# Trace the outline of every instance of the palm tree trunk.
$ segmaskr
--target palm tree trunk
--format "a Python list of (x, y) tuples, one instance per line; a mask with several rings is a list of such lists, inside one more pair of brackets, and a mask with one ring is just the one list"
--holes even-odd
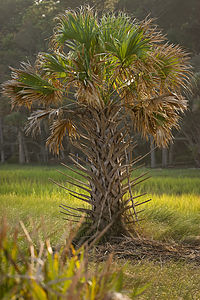
[(119, 171), (124, 161), (124, 151), (120, 154), (122, 143), (118, 142), (121, 140), (122, 134), (118, 127), (118, 121), (115, 116), (112, 120), (103, 112), (92, 119), (90, 129), (88, 132), (89, 137), (92, 142), (92, 152), (89, 156), (89, 160), (91, 164), (92, 180), (90, 181), (91, 193), (91, 200), (94, 202), (93, 207), (93, 218), (97, 223), (97, 228), (102, 231), (116, 216), (115, 226), (115, 230), (121, 230), (122, 223), (120, 219), (120, 215), (117, 217), (118, 212), (122, 209), (123, 198), (122, 183), (123, 178), (122, 176), (122, 172)]
[[(86, 173), (89, 183), (89, 193), (88, 200), (91, 204), (91, 208), (87, 213), (92, 224), (92, 228), (97, 231), (102, 231), (107, 226), (111, 226), (107, 234), (118, 237), (126, 232), (124, 226), (122, 218), (123, 212), (126, 208), (124, 206), (124, 198), (129, 190), (129, 186), (127, 182), (129, 178), (130, 165), (127, 166), (126, 154), (132, 151), (133, 147), (128, 132), (121, 122), (119, 115), (120, 109), (114, 106), (115, 107), (108, 107), (100, 112), (92, 108), (88, 116), (84, 115), (84, 118), (81, 123), (82, 132), (80, 135), (82, 139), (77, 141), (73, 144), (80, 149), (87, 156), (89, 164), (89, 169), (82, 167), (81, 164), (77, 163), (76, 158), (71, 157), (77, 167)], [(125, 185), (123, 182), (126, 178), (126, 183)]]
[(81, 232), (76, 241), (80, 244), (86, 240), (93, 240), (98, 232), (104, 232), (103, 241), (110, 240), (114, 237), (119, 237), (123, 235), (131, 235), (127, 228), (127, 224), (133, 223), (134, 224), (139, 221), (136, 210), (137, 207), (151, 200), (151, 199), (144, 201), (135, 203), (135, 199), (144, 195), (144, 194), (133, 196), (132, 187), (148, 178), (145, 173), (131, 180), (131, 174), (135, 163), (142, 159), (141, 157), (135, 160), (130, 161), (131, 154), (137, 143), (132, 143), (129, 128), (121, 118), (121, 108), (115, 104), (104, 107), (106, 108), (99, 110), (90, 108), (80, 114), (79, 125), (77, 129), (80, 138), (73, 141), (73, 145), (79, 149), (87, 158), (88, 164), (85, 168), (85, 160), (79, 157), (77, 162), (77, 156), (70, 154), (70, 158), (76, 166), (78, 170), (73, 169), (67, 165), (64, 166), (88, 181), (87, 183), (73, 177), (66, 175), (71, 180), (65, 180), (70, 184), (83, 190), (80, 192), (65, 187), (70, 193), (70, 195), (88, 204), (87, 208), (76, 208), (63, 204), (61, 205), (62, 213), (66, 215), (68, 220), (77, 221), (82, 213), (86, 213), (86, 223), (82, 228)]

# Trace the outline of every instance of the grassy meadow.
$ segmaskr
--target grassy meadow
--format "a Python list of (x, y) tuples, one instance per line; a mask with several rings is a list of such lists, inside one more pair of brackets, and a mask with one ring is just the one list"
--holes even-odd
[[(11, 231), (18, 226), (20, 219), (24, 223), (30, 234), (37, 244), (38, 237), (42, 239), (50, 238), (52, 243), (55, 247), (64, 243), (66, 235), (69, 230), (69, 222), (65, 221), (60, 213), (59, 205), (62, 203), (71, 205), (75, 207), (83, 204), (69, 195), (65, 190), (52, 183), (49, 179), (50, 178), (62, 184), (65, 183), (65, 176), (55, 171), (58, 170), (69, 174), (68, 170), (62, 166), (52, 167), (24, 166), (5, 165), (0, 167), (0, 208), (1, 216), (6, 217)], [(137, 229), (140, 235), (149, 239), (180, 243), (200, 244), (200, 170), (194, 169), (176, 169), (166, 170), (157, 169), (149, 171), (151, 178), (137, 186), (134, 192), (135, 194), (147, 192), (147, 195), (143, 197), (144, 201), (152, 197), (152, 201), (142, 207), (146, 209), (140, 214), (141, 220), (140, 225)], [(133, 281), (137, 280), (151, 283), (146, 291), (139, 299), (200, 299), (200, 269), (196, 265), (180, 262), (156, 263), (145, 260), (140, 262), (130, 261), (120, 261), (119, 264), (128, 264), (126, 275), (127, 286), (130, 286)], [(147, 171), (146, 169), (141, 169), (133, 173), (133, 177)], [(23, 246), (23, 233), (20, 240)]]
[[(65, 185), (65, 176), (56, 171), (58, 170), (75, 176), (63, 166), (53, 167), (23, 166), (23, 167), (7, 165), (0, 168), (0, 208), (2, 215), (6, 216), (11, 227), (15, 227), (19, 220), (23, 220), (30, 230), (39, 226), (43, 226), (45, 230), (41, 230), (41, 234), (51, 235), (51, 239), (56, 243), (62, 240), (63, 236), (68, 229), (68, 223), (63, 220), (59, 207), (61, 203), (74, 206), (84, 205), (68, 194), (68, 192), (54, 184), (48, 179), (51, 179)], [(154, 170), (149, 170), (150, 179), (138, 185), (134, 191), (136, 195), (147, 191), (147, 195), (143, 197), (144, 202), (151, 197), (152, 201), (143, 205), (144, 211), (140, 216), (141, 219), (139, 231), (144, 237), (161, 240), (173, 240), (177, 242), (185, 242), (193, 240), (196, 242), (200, 235), (200, 170), (195, 169), (167, 170), (156, 169)], [(143, 168), (133, 173), (133, 177), (147, 171)], [(67, 184), (68, 188), (75, 189)]]

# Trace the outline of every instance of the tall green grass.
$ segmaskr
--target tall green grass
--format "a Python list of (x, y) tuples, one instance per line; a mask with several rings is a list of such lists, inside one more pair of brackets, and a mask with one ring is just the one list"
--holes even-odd
[(163, 262), (161, 259), (160, 262), (153, 262), (146, 260), (138, 262), (131, 261), (127, 262), (126, 275), (126, 281), (127, 287), (131, 287), (134, 282), (141, 279), (145, 282), (150, 283), (148, 287), (143, 294), (137, 299), (142, 300), (200, 300), (200, 267), (193, 264), (187, 264), (183, 262)]
[[(63, 171), (78, 178), (78, 175), (76, 175), (61, 165), (55, 167), (25, 166), (22, 167), (17, 165), (5, 165), (0, 167), (0, 180), (1, 184), (0, 189), (0, 194), (8, 193), (23, 194), (32, 194), (50, 193), (56, 190), (56, 187), (48, 180), (51, 178), (60, 182), (64, 182), (65, 180), (64, 176), (56, 171), (57, 170)], [(148, 170), (143, 168), (133, 172), (133, 178), (144, 172), (148, 171), (151, 178), (146, 181), (142, 184), (136, 187), (136, 191), (145, 191), (151, 194), (174, 194), (178, 195), (185, 194), (193, 194), (200, 195), (200, 169), (176, 169), (164, 170), (160, 169)]]
[[(0, 170), (0, 207), (1, 215), (7, 216), (9, 223), (11, 229), (15, 228), (20, 220), (24, 222), (30, 232), (31, 232), (37, 228), (40, 233), (41, 238), (46, 238), (50, 236), (53, 243), (63, 243), (67, 231), (69, 227), (69, 223), (63, 220), (63, 216), (60, 212), (59, 204), (64, 203), (74, 207), (84, 205), (71, 196), (63, 189), (54, 184), (49, 180), (50, 178), (62, 184), (65, 184), (65, 177), (56, 171), (59, 167), (60, 170), (65, 171), (65, 169), (59, 166), (58, 168), (53, 167), (24, 166), (22, 167), (16, 166), (10, 167), (3, 166)], [(66, 187), (70, 187), (67, 183)]]
[(142, 216), (145, 220), (141, 224), (142, 231), (142, 235), (147, 237), (164, 241), (171, 240), (178, 242), (183, 242), (198, 243), (198, 239), (200, 245), (200, 195), (191, 194), (173, 195), (164, 194), (162, 195), (153, 195), (151, 203), (147, 204), (144, 212)]
[[(61, 241), (65, 233), (68, 229), (68, 222), (64, 221), (63, 217), (60, 213), (59, 205), (63, 203), (74, 207), (84, 205), (78, 200), (70, 196), (68, 192), (52, 183), (49, 179), (50, 178), (62, 184), (65, 184), (65, 177), (56, 171), (57, 169), (70, 175), (75, 176), (72, 172), (60, 165), (56, 167), (24, 166), (23, 167), (17, 166), (6, 165), (0, 168), (0, 212), (8, 217), (11, 227), (15, 227), (19, 220), (23, 220), (30, 230), (42, 222), (45, 227), (44, 231), (44, 235), (50, 235), (52, 232), (52, 238), (55, 243)], [(174, 240), (178, 242), (183, 242), (192, 240), (196, 241), (200, 235), (200, 170), (196, 169), (168, 170), (163, 170), (149, 170), (149, 174), (151, 178), (135, 187), (134, 193), (148, 192), (144, 200), (152, 197), (152, 201), (142, 207), (146, 209), (141, 215), (140, 229), (145, 237), (163, 240)], [(141, 169), (133, 173), (133, 178), (146, 171), (146, 169)], [(70, 185), (66, 184), (69, 189)]]

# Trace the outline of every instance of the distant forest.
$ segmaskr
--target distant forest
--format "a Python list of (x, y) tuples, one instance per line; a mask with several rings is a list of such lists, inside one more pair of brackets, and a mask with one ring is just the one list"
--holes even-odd
[[(181, 130), (173, 132), (174, 138), (174, 142), (167, 148), (154, 150), (153, 144), (148, 143), (140, 138), (137, 134), (133, 132), (133, 138), (137, 140), (138, 146), (134, 151), (133, 155), (144, 154), (152, 150), (151, 155), (145, 158), (147, 166), (156, 167), (182, 167), (186, 166), (195, 167), (200, 167), (200, 38), (199, 34), (200, 30), (200, 0), (194, 0), (106, 0), (89, 1), (73, 0), (62, 0), (58, 1), (52, 0), (0, 0), (1, 5), (0, 14), (0, 84), (10, 79), (10, 71), (9, 66), (14, 67), (19, 67), (21, 61), (26, 61), (34, 62), (36, 56), (39, 52), (47, 50), (50, 37), (51, 37), (55, 23), (55, 17), (66, 9), (80, 7), (81, 5), (88, 4), (97, 8), (99, 12), (113, 10), (117, 11), (122, 10), (140, 20), (147, 18), (153, 18), (155, 22), (166, 35), (167, 39), (172, 43), (181, 45), (186, 51), (190, 53), (194, 74), (194, 78), (192, 88), (192, 94), (186, 95), (189, 102), (189, 109), (180, 122)], [(0, 93), (0, 163), (20, 163), (20, 164), (31, 163), (50, 164), (57, 163), (62, 160), (66, 161), (69, 153), (71, 152), (78, 156), (83, 156), (80, 152), (71, 145), (67, 137), (64, 139), (64, 149), (61, 153), (60, 157), (56, 157), (48, 151), (45, 145), (48, 132), (48, 126), (43, 125), (40, 136), (33, 137), (25, 134), (24, 128), (30, 112), (23, 108), (19, 110), (11, 110), (10, 100)]]

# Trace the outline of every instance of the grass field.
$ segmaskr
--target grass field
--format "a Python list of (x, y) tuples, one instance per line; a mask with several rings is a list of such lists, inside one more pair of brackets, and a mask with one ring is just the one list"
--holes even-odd
[[(10, 165), (0, 166), (0, 207), (1, 215), (6, 217), (11, 230), (17, 226), (19, 219), (23, 221), (33, 238), (37, 239), (50, 237), (53, 245), (62, 245), (69, 228), (69, 223), (63, 220), (60, 213), (59, 204), (63, 203), (75, 206), (80, 205), (79, 200), (76, 201), (66, 193), (66, 191), (58, 187), (49, 181), (49, 177), (60, 183), (64, 183), (65, 179), (63, 175), (55, 171), (57, 169), (68, 172), (63, 166), (53, 167), (26, 166), (22, 167)], [(145, 220), (140, 223), (139, 233), (145, 237), (165, 241), (174, 241), (178, 243), (200, 243), (200, 170), (193, 169), (171, 170), (156, 170), (150, 170), (151, 178), (137, 187), (136, 194), (140, 192), (148, 192), (144, 199), (152, 198), (152, 201), (145, 206), (145, 210), (140, 217)], [(145, 282), (151, 282), (145, 294), (138, 299), (200, 299), (200, 269), (192, 264), (170, 262), (166, 264), (145, 261), (141, 262), (128, 262), (127, 283), (127, 287), (136, 278), (143, 278)], [(146, 170), (139, 170), (132, 175), (135, 176)]]
[[(141, 217), (143, 220), (140, 224), (140, 229), (145, 237), (161, 240), (173, 240), (180, 242), (198, 240), (200, 233), (200, 170), (192, 169), (184, 169), (180, 170), (153, 170), (149, 172), (152, 177), (137, 187), (135, 193), (148, 192), (144, 199), (152, 198), (152, 201), (144, 206), (145, 210)], [(0, 168), (0, 178), (1, 182), (0, 189), (0, 209), (3, 214), (7, 216), (11, 227), (15, 227), (19, 219), (23, 220), (30, 229), (38, 224), (45, 227), (44, 233), (50, 235), (55, 243), (59, 242), (66, 230), (68, 225), (62, 218), (59, 207), (61, 203), (69, 204), (73, 206), (83, 205), (69, 195), (66, 191), (49, 181), (49, 177), (60, 183), (65, 183), (65, 177), (56, 171), (58, 169), (70, 173), (63, 166), (53, 167), (33, 167), (27, 166), (21, 167), (8, 165)], [(132, 175), (135, 176), (147, 170), (139, 170)]]

